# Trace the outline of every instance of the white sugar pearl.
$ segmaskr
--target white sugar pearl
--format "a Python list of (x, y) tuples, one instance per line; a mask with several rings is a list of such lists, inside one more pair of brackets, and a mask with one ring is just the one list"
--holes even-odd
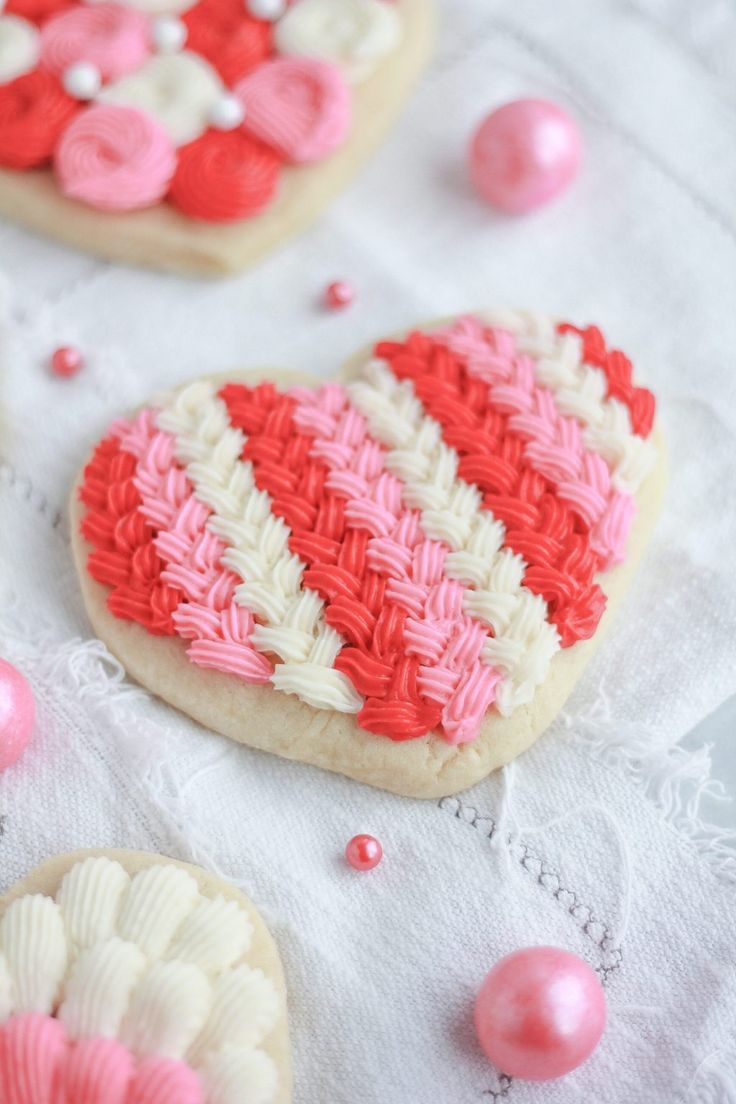
[(287, 7), (286, 0), (246, 0), (246, 7), (249, 13), (256, 18), (272, 21), (278, 20), (285, 14)]
[(209, 111), (209, 121), (212, 126), (221, 130), (232, 130), (239, 126), (243, 121), (245, 114), (243, 106), (239, 100), (233, 95), (225, 94), (213, 103)]
[(181, 50), (186, 40), (187, 34), (187, 27), (182, 21), (173, 16), (160, 16), (153, 21), (151, 33), (153, 44), (158, 53), (175, 53)]
[(70, 66), (63, 72), (63, 85), (68, 94), (80, 100), (91, 100), (99, 93), (102, 83), (101, 73), (97, 67), (88, 62), (81, 61)]

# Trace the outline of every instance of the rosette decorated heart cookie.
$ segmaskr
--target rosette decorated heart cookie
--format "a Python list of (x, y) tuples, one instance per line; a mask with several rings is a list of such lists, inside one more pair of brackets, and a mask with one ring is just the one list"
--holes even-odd
[(183, 272), (216, 274), (241, 269), (311, 221), (349, 179), (391, 125), (428, 55), (431, 26), (430, 0), (8, 0), (0, 13), (0, 213), (103, 256)]
[(653, 395), (633, 382), (631, 360), (607, 345), (600, 331), (511, 311), (448, 320), (378, 344), (351, 364), (342, 382), (322, 383), (252, 373), (226, 380), (202, 379), (113, 424), (85, 467), (72, 496), (75, 551), (88, 612), (99, 635), (139, 681), (198, 720), (236, 740), (350, 775), (400, 793), (429, 797), (462, 789), (528, 747), (558, 712), (604, 632), (653, 528), (664, 478), (662, 449), (655, 439)]
[(287, 1104), (291, 1099), (291, 1073), (283, 975), (277, 950), (259, 914), (244, 896), (199, 869), (154, 855), (126, 851), (84, 852), (57, 857), (42, 866), (0, 900), (0, 1098), (4, 1104), (245, 1104)]

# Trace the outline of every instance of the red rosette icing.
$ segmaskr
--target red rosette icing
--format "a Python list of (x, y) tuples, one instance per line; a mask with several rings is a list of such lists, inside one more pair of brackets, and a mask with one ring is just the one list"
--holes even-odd
[(6, 14), (12, 14), (23, 18), (38, 25), (42, 25), (48, 18), (61, 12), (77, 6), (75, 0), (7, 0), (4, 10)]
[(0, 86), (0, 166), (16, 169), (30, 169), (50, 161), (59, 137), (82, 106), (66, 93), (57, 78), (42, 70), (34, 70)]
[(255, 214), (268, 205), (276, 191), (281, 160), (270, 148), (238, 131), (222, 132), (210, 130), (193, 142), (180, 148), (178, 165), (168, 197), (178, 209), (188, 216), (214, 222), (229, 222)]
[(249, 15), (242, 0), (204, 0), (182, 15), (182, 20), (187, 28), (186, 48), (201, 55), (215, 67), (226, 84), (231, 85), (258, 66), (272, 54), (272, 24), (255, 18)]

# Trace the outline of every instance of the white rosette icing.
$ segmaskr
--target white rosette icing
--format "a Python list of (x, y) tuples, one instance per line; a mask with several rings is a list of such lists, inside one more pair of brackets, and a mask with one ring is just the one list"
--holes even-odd
[(0, 1026), (13, 1015), (32, 1012), (57, 1016), (71, 1041), (105, 1038), (119, 1040), (138, 1061), (153, 1058), (184, 1062), (199, 1075), (207, 1104), (273, 1104), (279, 1087), (276, 1065), (261, 1047), (282, 1014), (282, 998), (271, 979), (245, 961), (254, 931), (247, 912), (234, 901), (203, 896), (191, 874), (174, 864), (155, 864), (130, 877), (118, 863), (104, 857), (90, 857), (74, 865), (65, 875), (55, 900), (37, 893), (21, 897), (10, 903), (0, 924)]
[(40, 47), (38, 31), (30, 22), (16, 15), (0, 15), (0, 83), (8, 82), (33, 69), (38, 61)]
[(398, 46), (402, 35), (401, 19), (395, 7), (384, 0), (301, 0), (291, 6), (275, 26), (275, 44), (280, 53), (309, 56), (332, 62), (340, 67), (350, 82), (359, 82), (367, 78), (382, 60)]
[(199, 137), (207, 129), (212, 108), (222, 97), (224, 90), (221, 80), (214, 69), (203, 59), (189, 50), (178, 53), (153, 57), (137, 71), (107, 86), (98, 97), (100, 102), (136, 107), (157, 119), (166, 130), (175, 145), (183, 145)]

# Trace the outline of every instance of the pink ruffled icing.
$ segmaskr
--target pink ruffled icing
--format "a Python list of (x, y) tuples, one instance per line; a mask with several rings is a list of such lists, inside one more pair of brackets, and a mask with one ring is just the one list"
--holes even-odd
[(176, 167), (176, 153), (170, 138), (162, 126), (148, 114), (131, 107), (99, 104), (81, 112), (65, 131), (57, 148), (54, 165), (61, 190), (69, 197), (106, 211), (126, 211), (147, 207), (160, 201), (165, 195)]
[(190, 1067), (181, 1062), (159, 1058), (149, 1058), (139, 1063), (119, 1041), (103, 1038), (93, 1038), (76, 1041), (68, 1040), (62, 1023), (51, 1017), (36, 1012), (12, 1017), (0, 1027), (0, 1099), (3, 1104), (204, 1104), (204, 1097), (198, 1077)]
[(41, 29), (41, 64), (57, 76), (74, 63), (87, 62), (97, 66), (105, 80), (115, 79), (139, 68), (150, 54), (150, 36), (148, 20), (143, 13), (133, 8), (105, 2), (78, 6), (62, 12), (50, 19)]
[(349, 131), (351, 119), (351, 93), (339, 69), (328, 63), (304, 57), (283, 56), (264, 63), (238, 83), (233, 90), (245, 109), (244, 129), (277, 150), (291, 162), (305, 163), (319, 160), (341, 145)]

